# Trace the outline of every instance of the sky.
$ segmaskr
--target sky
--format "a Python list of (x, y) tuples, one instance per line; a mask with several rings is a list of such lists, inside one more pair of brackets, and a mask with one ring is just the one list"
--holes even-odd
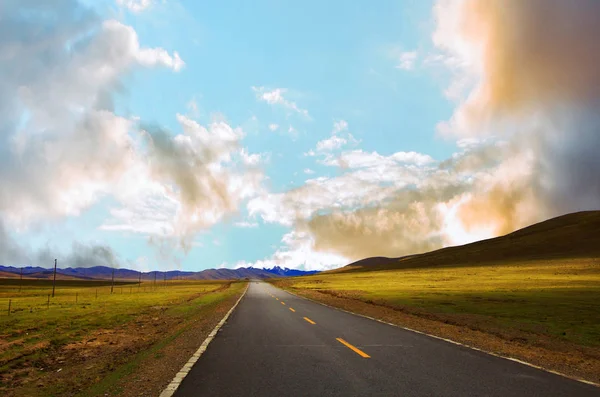
[(502, 0), (309, 1), (293, 2), (274, 0), (207, 2), (172, 0), (10, 0), (0, 3), (0, 264), (51, 266), (55, 257), (63, 267), (104, 265), (150, 270), (280, 266), (308, 270), (332, 269), (369, 256), (397, 257), (501, 235), (550, 217), (574, 211), (600, 209), (600, 56), (594, 43), (600, 32), (600, 3), (593, 0)]

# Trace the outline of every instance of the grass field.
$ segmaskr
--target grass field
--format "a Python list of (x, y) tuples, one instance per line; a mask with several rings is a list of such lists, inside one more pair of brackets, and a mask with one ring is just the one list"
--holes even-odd
[[(117, 368), (117, 364), (124, 364), (134, 357), (134, 353), (149, 347), (165, 338), (193, 316), (197, 318), (212, 315), (210, 308), (219, 302), (241, 292), (244, 283), (232, 283), (225, 281), (170, 281), (155, 286), (151, 283), (134, 284), (118, 283), (110, 294), (110, 282), (57, 280), (56, 296), (48, 301), (48, 296), (51, 292), (51, 284), (44, 280), (28, 280), (20, 291), (14, 280), (1, 280), (0, 286), (0, 353), (0, 395), (75, 395), (94, 383), (102, 383), (102, 379)], [(83, 395), (95, 395), (101, 392), (96, 384), (94, 393)], [(7, 309), (9, 299), (12, 305), (10, 316)], [(119, 380), (113, 376), (111, 384)]]
[(488, 328), (511, 329), (531, 334), (543, 334), (582, 345), (600, 346), (600, 260), (591, 260), (550, 261), (474, 267), (447, 267), (377, 271), (370, 272), (327, 274), (280, 281), (293, 289), (319, 291), (401, 309), (416, 314), (433, 314), (445, 319), (452, 318), (458, 323), (477, 326), (485, 324)]

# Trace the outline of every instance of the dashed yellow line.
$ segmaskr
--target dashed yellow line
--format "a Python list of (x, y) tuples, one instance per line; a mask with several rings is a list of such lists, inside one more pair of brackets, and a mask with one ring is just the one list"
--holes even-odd
[(290, 311), (295, 312), (295, 310), (293, 308), (289, 307), (289, 309)]
[(276, 297), (275, 299), (279, 301), (279, 298)]
[(316, 324), (315, 322), (310, 319), (306, 317), (303, 317), (303, 319), (311, 324), (314, 324), (312, 325)]
[(285, 302), (281, 301), (281, 304), (284, 305), (285, 305)]
[(370, 358), (370, 356), (354, 346), (347, 342), (341, 338), (336, 338), (337, 342), (338, 341), (364, 358)]

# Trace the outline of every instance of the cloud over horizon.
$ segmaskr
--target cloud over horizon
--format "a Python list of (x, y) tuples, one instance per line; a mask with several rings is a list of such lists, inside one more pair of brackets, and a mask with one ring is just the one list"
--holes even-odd
[[(341, 255), (349, 261), (379, 255), (395, 257), (505, 234), (535, 222), (572, 211), (600, 208), (600, 157), (596, 154), (600, 146), (600, 58), (592, 38), (600, 35), (600, 3), (587, 0), (572, 2), (550, 1), (521, 1), (439, 0), (433, 8), (438, 25), (432, 39), (447, 59), (456, 84), (467, 82), (470, 88), (458, 100), (453, 117), (439, 129), (446, 138), (472, 142), (451, 158), (439, 162), (421, 153), (385, 155), (355, 150), (328, 157), (322, 163), (342, 168), (343, 172), (339, 177), (309, 180), (302, 188), (250, 202), (251, 213), (259, 214), (265, 221), (278, 222), (308, 232), (314, 251)], [(320, 148), (340, 148), (344, 142), (338, 140), (320, 142)], [(396, 162), (398, 158), (406, 159), (409, 165), (404, 166)]]
[[(589, 0), (437, 0), (432, 10), (436, 28), (431, 32), (432, 54), (414, 43), (392, 50), (394, 66), (412, 73), (393, 72), (406, 80), (438, 66), (451, 76), (443, 91), (453, 108), (447, 120), (434, 119), (438, 129), (429, 133), (456, 148), (440, 156), (413, 144), (412, 123), (393, 125), (399, 138), (373, 142), (388, 121), (362, 110), (372, 101), (371, 113), (391, 112), (370, 82), (352, 81), (346, 58), (338, 60), (349, 74), (317, 72), (297, 85), (271, 70), (258, 73), (271, 65), (251, 63), (258, 85), (237, 69), (231, 87), (220, 88), (234, 76), (213, 76), (197, 66), (211, 58), (194, 58), (200, 44), (170, 49), (171, 36), (158, 34), (152, 39), (140, 38), (130, 19), (152, 6), (152, 1), (116, 0), (121, 21), (111, 13), (103, 16), (77, 0), (10, 2), (0, 8), (0, 262), (31, 261), (44, 253), (17, 240), (29, 230), (83, 216), (103, 204), (105, 209), (96, 231), (143, 238), (162, 254), (187, 255), (202, 244), (195, 238), (232, 226), (234, 238), (278, 229), (279, 242), (270, 241), (271, 253), (257, 260), (219, 259), (229, 266), (265, 265), (327, 270), (369, 256), (400, 256), (500, 235), (553, 216), (580, 210), (600, 209), (600, 55), (595, 38), (600, 36), (600, 2)], [(134, 76), (146, 69), (193, 80), (173, 80), (164, 92), (183, 91), (184, 81), (211, 81), (185, 97), (192, 114), (169, 107), (179, 97), (153, 94), (143, 107), (147, 117), (129, 116), (127, 92)], [(102, 240), (73, 241), (61, 255), (75, 263), (106, 263), (128, 261)], [(338, 102), (324, 114), (325, 104), (336, 97), (317, 93), (315, 86), (343, 85)], [(168, 108), (168, 127), (148, 118), (156, 108)], [(218, 100), (234, 103), (231, 122), (222, 112)], [(301, 98), (324, 109), (306, 109)], [(204, 110), (212, 107), (220, 112), (206, 117)], [(364, 98), (351, 90), (366, 87)], [(211, 236), (212, 241), (228, 241), (222, 236)], [(301, 92), (272, 87), (297, 87)], [(221, 61), (211, 60), (228, 73)]]
[[(0, 221), (3, 225), (2, 242), (6, 247), (14, 247), (4, 229), (26, 230), (32, 225), (58, 221), (70, 216), (78, 216), (105, 197), (113, 197), (123, 208), (113, 210), (113, 215), (127, 224), (110, 223), (105, 229), (141, 231), (178, 241), (177, 245), (187, 251), (195, 233), (211, 226), (239, 208), (242, 200), (253, 194), (261, 179), (261, 172), (257, 167), (260, 157), (245, 150), (239, 143), (245, 134), (223, 122), (213, 124), (207, 129), (185, 116), (176, 116), (184, 133), (176, 135), (158, 128), (141, 130), (136, 122), (115, 113), (114, 95), (124, 89), (123, 80), (137, 68), (164, 67), (178, 73), (185, 64), (177, 52), (140, 46), (136, 31), (132, 27), (111, 19), (103, 21), (90, 9), (73, 0), (51, 3), (33, 2), (3, 6), (0, 22), (3, 34), (0, 38), (0, 119)], [(100, 251), (91, 249), (86, 255), (79, 255), (81, 244), (75, 241), (71, 260), (85, 256), (92, 262)], [(4, 259), (32, 257), (21, 248), (11, 248)], [(141, 203), (149, 205), (151, 209), (136, 218), (145, 207), (133, 207)], [(42, 33), (38, 26), (47, 26)]]

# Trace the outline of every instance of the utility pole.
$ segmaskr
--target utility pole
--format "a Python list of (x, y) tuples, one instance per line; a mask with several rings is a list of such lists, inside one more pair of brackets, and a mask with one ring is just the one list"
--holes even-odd
[(114, 284), (114, 275), (115, 271), (113, 267), (112, 272), (111, 288), (111, 294), (113, 294)]
[(166, 280), (167, 274), (168, 273), (164, 272), (164, 284), (166, 287)]
[(21, 267), (20, 270), (20, 277), (19, 292), (21, 292), (22, 286), (23, 271), (23, 267)]
[(142, 273), (143, 272), (139, 271), (139, 276), (138, 287), (141, 286), (141, 281)]
[(154, 274), (154, 287), (156, 287), (156, 281), (157, 275), (157, 271), (155, 271)]
[(55, 285), (56, 279), (57, 263), (57, 259), (55, 259), (54, 271), (53, 280), (53, 284), (52, 297), (56, 296), (55, 295)]

